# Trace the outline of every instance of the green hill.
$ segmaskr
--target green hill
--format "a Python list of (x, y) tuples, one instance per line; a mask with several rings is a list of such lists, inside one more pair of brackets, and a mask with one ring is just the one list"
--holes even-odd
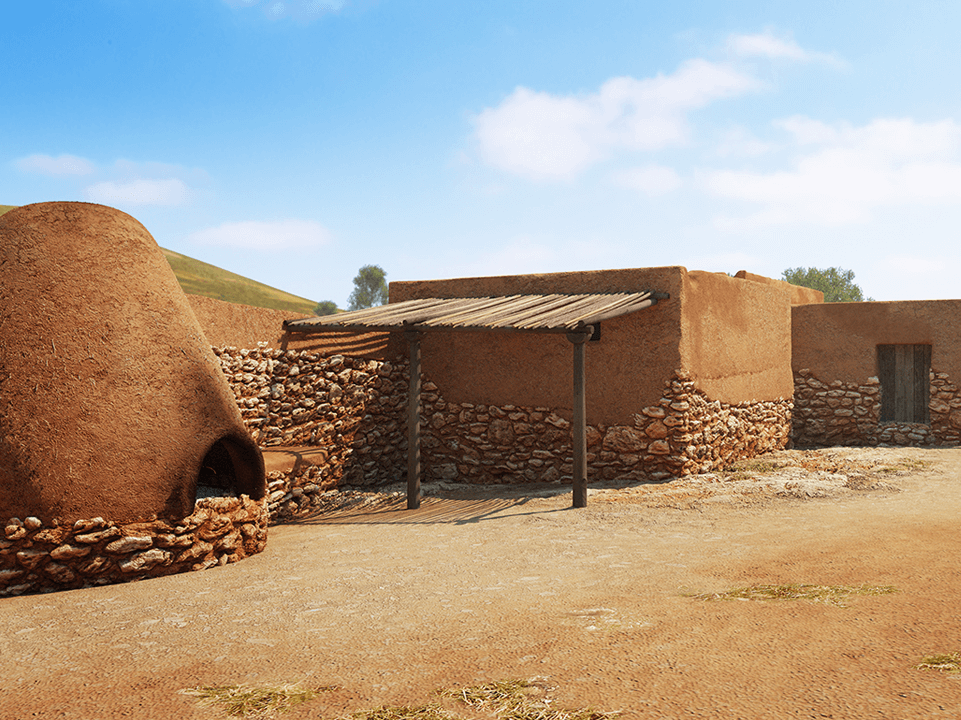
[[(315, 301), (296, 296), (173, 251), (161, 248), (166, 258), (185, 293), (213, 298), (234, 303), (312, 315), (317, 304)], [(0, 205), (0, 215), (16, 207), (9, 205)]]
[(300, 313), (309, 315), (313, 313), (317, 303), (312, 300), (296, 296), (173, 251), (161, 248), (185, 293), (204, 296), (235, 303)]

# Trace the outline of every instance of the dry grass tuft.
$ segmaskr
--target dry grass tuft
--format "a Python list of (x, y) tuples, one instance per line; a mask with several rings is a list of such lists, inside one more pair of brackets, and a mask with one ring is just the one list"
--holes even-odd
[(805, 600), (833, 605), (845, 608), (843, 601), (852, 596), (859, 595), (875, 596), (894, 593), (898, 590), (892, 586), (872, 586), (863, 584), (858, 586), (832, 586), (801, 584), (782, 584), (780, 585), (756, 585), (734, 589), (721, 593), (709, 593), (689, 595), (695, 599), (711, 601), (716, 600)]
[(915, 458), (901, 458), (893, 465), (885, 465), (878, 468), (877, 472), (888, 475), (900, 475), (915, 472), (920, 472), (928, 467), (931, 463)]
[(730, 466), (716, 472), (722, 478), (729, 481), (744, 480), (759, 475), (763, 475), (772, 473), (784, 467), (784, 464), (773, 460), (757, 458), (736, 461)]
[(488, 717), (498, 720), (602, 720), (615, 717), (620, 713), (604, 713), (588, 708), (570, 710), (552, 707), (548, 692), (552, 689), (546, 686), (542, 678), (534, 678), (530, 680), (505, 680), (477, 686), (440, 691), (438, 695), (441, 701), (415, 707), (387, 707), (351, 715), (352, 720), (460, 720), (461, 716), (442, 705), (443, 701), (454, 701), (471, 709), (471, 718)]
[(918, 669), (930, 669), (951, 674), (961, 672), (961, 653), (952, 653), (948, 654), (938, 654), (924, 657), (921, 662), (915, 666)]
[(254, 687), (238, 685), (228, 686), (206, 686), (186, 689), (181, 692), (198, 698), (202, 704), (218, 706), (230, 716), (255, 719), (266, 719), (312, 699), (321, 692), (332, 688), (308, 689), (292, 685), (286, 685), (275, 687)]
[(548, 692), (553, 688), (547, 687), (543, 678), (533, 678), (529, 680), (508, 680), (455, 690), (442, 691), (441, 696), (452, 698), (476, 710), (486, 711), (500, 720), (599, 720), (618, 716), (618, 712), (602, 713), (591, 708), (565, 709), (552, 707)]
[(349, 716), (355, 720), (457, 720), (457, 716), (453, 713), (436, 704), (429, 704), (415, 707), (408, 706), (388, 707), (357, 713)]
[[(419, 706), (405, 706), (385, 707), (351, 714), (340, 720), (459, 720), (463, 717), (448, 706), (454, 703), (470, 708), (469, 717), (475, 719), (487, 717), (497, 720), (605, 720), (618, 716), (617, 712), (600, 712), (591, 708), (565, 709), (553, 707), (549, 692), (554, 689), (547, 686), (543, 678), (533, 678), (529, 680), (507, 680), (476, 686), (437, 692), (438, 700)], [(253, 719), (266, 719), (316, 697), (319, 693), (333, 688), (306, 689), (291, 685), (276, 687), (235, 686), (209, 686), (187, 689), (180, 692), (199, 698), (202, 704), (218, 706), (230, 716)]]

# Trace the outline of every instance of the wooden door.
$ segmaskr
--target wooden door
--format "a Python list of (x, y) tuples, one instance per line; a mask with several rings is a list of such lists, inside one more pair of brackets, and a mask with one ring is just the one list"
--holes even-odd
[(902, 422), (930, 424), (929, 405), (929, 377), (931, 357), (931, 345), (877, 345), (878, 374), (881, 385), (881, 405), (880, 422)]

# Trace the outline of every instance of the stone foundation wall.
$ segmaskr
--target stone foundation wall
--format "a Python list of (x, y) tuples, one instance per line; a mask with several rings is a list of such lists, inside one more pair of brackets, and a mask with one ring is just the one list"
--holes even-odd
[[(307, 514), (320, 503), (323, 494), (344, 485), (381, 484), (406, 480), (406, 416), (408, 366), (340, 356), (325, 358), (308, 353), (259, 349), (255, 351), (220, 348), (214, 351), (220, 356), (252, 433), (266, 437), (265, 447), (307, 445), (319, 447), (323, 461), (297, 466), (290, 472), (268, 472), (268, 506), (272, 522)], [(690, 378), (676, 374), (666, 383), (658, 404), (641, 409), (630, 425), (588, 426), (588, 473), (591, 480), (657, 480), (724, 467), (740, 459), (785, 447), (790, 433), (791, 400), (730, 404), (709, 400)], [(432, 381), (422, 378), (422, 466), (425, 479), (485, 483), (569, 482), (572, 474), (571, 423), (550, 407), (494, 406), (447, 402)]]
[(44, 524), (37, 518), (11, 518), (6, 523), (0, 545), (0, 596), (76, 588), (130, 581), (194, 570), (200, 570), (237, 561), (263, 550), (266, 544), (268, 517), (265, 504), (244, 497), (206, 497), (197, 501), (193, 514), (173, 524), (160, 520), (122, 524), (96, 518), (64, 525), (56, 521)]
[[(372, 485), (403, 481), (406, 477), (406, 414), (408, 370), (407, 362), (390, 363), (340, 356), (326, 358), (307, 352), (256, 349), (216, 348), (252, 434), (266, 447), (317, 446), (322, 460), (297, 465), (290, 472), (268, 472), (268, 507), (273, 523), (305, 514), (320, 504), (323, 494), (345, 485)], [(588, 473), (591, 480), (658, 480), (723, 467), (741, 459), (784, 447), (788, 443), (792, 403), (788, 400), (734, 404), (709, 400), (690, 378), (676, 373), (666, 384), (658, 404), (640, 409), (630, 425), (588, 426)], [(485, 483), (569, 482), (572, 474), (572, 442), (570, 422), (550, 407), (494, 406), (448, 402), (426, 375), (422, 380), (422, 466), (425, 479)]]
[(838, 380), (827, 382), (817, 378), (807, 368), (795, 372), (795, 402), (792, 441), (796, 446), (852, 445), (917, 445), (936, 446), (957, 444), (961, 439), (961, 392), (946, 373), (931, 371), (930, 376), (930, 424), (885, 422), (879, 423), (881, 403), (881, 387), (878, 377), (871, 377), (860, 383), (846, 382)]
[[(635, 413), (633, 425), (592, 425), (587, 428), (589, 480), (660, 480), (726, 466), (737, 460), (785, 447), (790, 433), (791, 401), (756, 402), (733, 405), (709, 400), (688, 377), (676, 375), (666, 383), (660, 402)], [(432, 382), (423, 382), (424, 424), (422, 443), (422, 462), (428, 479), (455, 479), (471, 483), (502, 482), (522, 483), (570, 481), (572, 473), (572, 442), (570, 422), (548, 407), (493, 406), (446, 402)]]

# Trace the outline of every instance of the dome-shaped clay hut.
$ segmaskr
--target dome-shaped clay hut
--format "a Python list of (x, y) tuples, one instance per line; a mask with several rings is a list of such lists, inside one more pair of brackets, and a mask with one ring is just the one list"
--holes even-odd
[[(138, 221), (115, 209), (86, 203), (54, 202), (19, 207), (0, 218), (0, 518), (29, 518), (32, 523), (62, 525), (96, 517), (114, 523), (181, 519), (193, 513), (198, 484), (219, 486), (260, 501), (266, 490), (261, 452), (245, 431), (236, 403), (214, 355), (176, 279), (154, 239)], [(17, 534), (16, 522), (6, 527), (8, 540)]]

